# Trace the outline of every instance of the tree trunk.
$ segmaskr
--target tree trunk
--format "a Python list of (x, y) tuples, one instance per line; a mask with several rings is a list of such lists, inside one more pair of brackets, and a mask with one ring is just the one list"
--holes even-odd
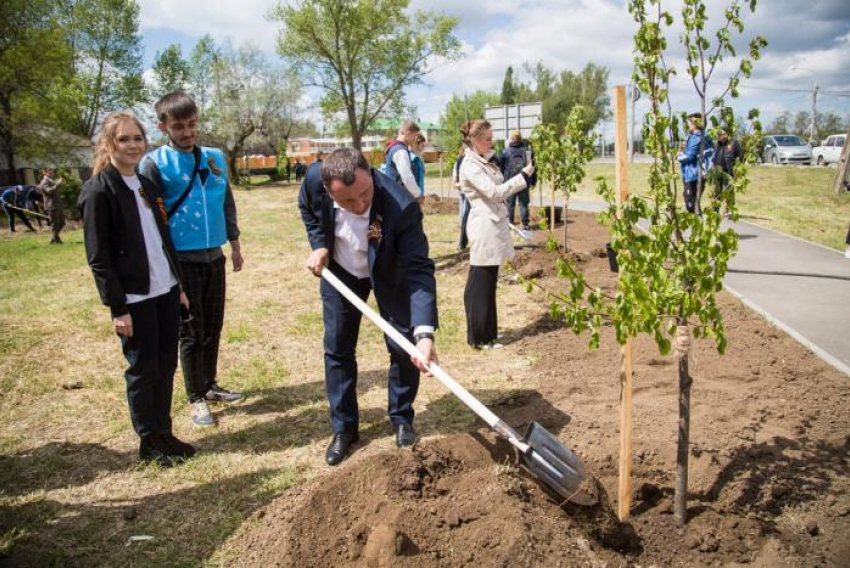
[(676, 482), (674, 498), (674, 513), (678, 526), (684, 526), (687, 521), (688, 464), (689, 452), (690, 398), (692, 380), (689, 374), (689, 348), (690, 338), (688, 325), (681, 325), (677, 328), (676, 349), (678, 364), (679, 386), (679, 411)]
[(10, 126), (12, 117), (11, 100), (11, 96), (4, 96), (2, 99), (2, 110), (4, 117), (0, 131), (0, 148), (7, 162), (11, 177), (11, 182), (15, 184), (24, 182), (18, 171), (17, 172), (15, 155), (16, 153), (14, 135)]

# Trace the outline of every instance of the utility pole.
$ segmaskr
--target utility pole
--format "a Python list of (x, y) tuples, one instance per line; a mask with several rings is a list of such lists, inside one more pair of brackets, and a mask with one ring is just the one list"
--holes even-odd
[(635, 105), (641, 94), (636, 85), (630, 83), (628, 95), (631, 101), (631, 115), (630, 130), (628, 144), (628, 148), (629, 162), (634, 164), (635, 144)]
[(469, 114), (468, 97), (466, 93), (465, 93), (464, 97), (465, 109), (465, 122), (469, 122)]
[(810, 142), (813, 147), (816, 144), (815, 139), (817, 132), (816, 122), (817, 120), (817, 100), (818, 88), (816, 80), (813, 85), (812, 100), (812, 118), (810, 134)]

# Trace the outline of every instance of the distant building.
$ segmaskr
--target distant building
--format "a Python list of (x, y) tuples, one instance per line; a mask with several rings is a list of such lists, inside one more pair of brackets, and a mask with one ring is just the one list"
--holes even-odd
[[(94, 145), (89, 139), (59, 130), (44, 127), (37, 130), (37, 135), (43, 139), (44, 148), (40, 156), (36, 157), (15, 156), (15, 163), (20, 180), (26, 185), (35, 185), (41, 177), (41, 170), (45, 167), (68, 168), (83, 180), (90, 178), (90, 167), (93, 161)], [(15, 172), (10, 171), (6, 156), (0, 154), (0, 185), (10, 185), (17, 182)]]

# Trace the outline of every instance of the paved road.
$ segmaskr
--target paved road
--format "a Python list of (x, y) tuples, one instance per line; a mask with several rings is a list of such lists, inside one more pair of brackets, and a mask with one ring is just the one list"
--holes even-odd
[[(828, 363), (850, 376), (850, 262), (841, 252), (794, 237), (766, 229), (745, 221), (725, 224), (734, 227), (740, 237), (738, 254), (730, 263), (729, 272), (724, 282), (726, 288), (773, 324), (785, 331)], [(597, 211), (602, 210), (602, 203), (572, 199), (569, 207), (576, 210)]]

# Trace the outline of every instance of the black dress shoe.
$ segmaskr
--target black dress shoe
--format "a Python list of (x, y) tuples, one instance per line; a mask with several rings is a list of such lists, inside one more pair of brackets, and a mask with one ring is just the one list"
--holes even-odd
[(140, 441), (139, 454), (140, 460), (144, 462), (155, 462), (165, 469), (175, 465), (174, 461), (164, 446), (156, 432), (142, 437)]
[(178, 439), (170, 432), (159, 433), (162, 444), (167, 450), (167, 454), (172, 458), (188, 459), (192, 457), (196, 454), (196, 450), (193, 446)]
[(326, 451), (326, 461), (328, 465), (336, 465), (343, 461), (348, 455), (353, 444), (359, 440), (359, 434), (355, 432), (349, 433), (335, 434), (331, 442)]
[(403, 423), (395, 425), (396, 439), (396, 445), (400, 448), (408, 448), (413, 446), (417, 438), (416, 433), (412, 425)]

